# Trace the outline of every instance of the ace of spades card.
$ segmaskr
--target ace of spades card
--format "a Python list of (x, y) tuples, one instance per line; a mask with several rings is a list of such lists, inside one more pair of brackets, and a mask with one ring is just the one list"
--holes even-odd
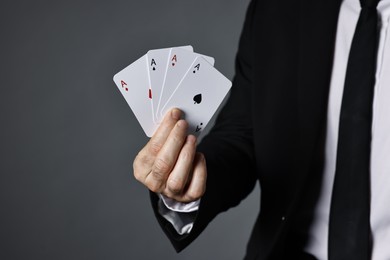
[(183, 79), (162, 110), (163, 115), (171, 108), (176, 107), (182, 110), (185, 114), (185, 118), (189, 124), (189, 134), (199, 135), (206, 126), (216, 111), (231, 87), (231, 82), (206, 61), (203, 57), (198, 57), (194, 61)]

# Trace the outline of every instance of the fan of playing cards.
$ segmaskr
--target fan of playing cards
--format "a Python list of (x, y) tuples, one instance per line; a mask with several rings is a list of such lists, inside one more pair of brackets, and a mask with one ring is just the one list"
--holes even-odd
[(168, 110), (174, 107), (181, 109), (184, 112), (185, 118), (189, 124), (189, 134), (199, 135), (206, 126), (228, 92), (231, 86), (231, 82), (213, 67), (214, 63), (214, 59), (210, 57), (193, 52), (193, 48), (189, 46), (178, 47), (152, 50), (119, 72), (114, 77), (114, 81), (132, 110), (147, 136), (151, 137), (159, 125), (163, 117)]

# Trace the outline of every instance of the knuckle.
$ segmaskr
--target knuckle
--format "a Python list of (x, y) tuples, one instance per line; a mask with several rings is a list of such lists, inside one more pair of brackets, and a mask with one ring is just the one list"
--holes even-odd
[(171, 167), (167, 160), (161, 158), (157, 158), (153, 166), (152, 173), (153, 177), (157, 180), (163, 180), (167, 174), (168, 174)]
[(141, 155), (142, 154), (138, 153), (133, 162), (133, 169), (135, 170), (139, 168), (142, 160), (141, 157)]
[(146, 166), (151, 164), (153, 160), (154, 159), (150, 156), (144, 153), (140, 152), (141, 153), (138, 153), (133, 163), (133, 168), (136, 170), (144, 168)]
[(172, 138), (172, 142), (176, 144), (181, 143), (183, 142), (183, 138), (181, 134), (176, 131), (171, 137)]
[(140, 182), (142, 182), (142, 178), (140, 173), (138, 171), (134, 171), (133, 175), (136, 180)]
[(173, 180), (169, 180), (168, 184), (168, 188), (172, 193), (177, 194), (181, 192), (183, 188), (183, 182), (181, 180), (175, 179), (171, 179)]
[(145, 169), (147, 169), (147, 166), (151, 164), (152, 158), (149, 157), (141, 153), (139, 153), (136, 157), (133, 163), (133, 174), (136, 180), (143, 182), (143, 180), (145, 177)]
[(155, 181), (146, 181), (145, 184), (146, 187), (151, 191), (155, 193), (157, 193), (161, 191), (161, 182)]
[(192, 192), (187, 194), (186, 195), (185, 197), (188, 202), (196, 201), (196, 200), (200, 198), (200, 197), (195, 196)]
[(195, 191), (194, 191), (192, 195), (193, 199), (194, 197), (195, 199), (196, 200), (202, 197), (203, 195), (203, 189), (199, 189)]
[(190, 151), (182, 150), (181, 153), (180, 158), (181, 156), (181, 160), (185, 161), (189, 161), (192, 157), (192, 153)]
[(149, 150), (151, 153), (152, 154), (157, 154), (161, 149), (163, 145), (160, 143), (155, 141), (151, 141), (149, 145)]

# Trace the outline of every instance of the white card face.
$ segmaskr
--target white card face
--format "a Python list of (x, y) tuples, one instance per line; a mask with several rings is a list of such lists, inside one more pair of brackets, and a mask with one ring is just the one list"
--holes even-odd
[(152, 50), (147, 53), (148, 63), (148, 70), (149, 74), (150, 86), (152, 94), (152, 103), (153, 119), (155, 123), (157, 122), (156, 118), (157, 118), (155, 111), (158, 106), (158, 100), (160, 96), (160, 92), (162, 88), (162, 84), (163, 84), (167, 66), (167, 62), (170, 50), (171, 49), (162, 49), (158, 50)]
[(157, 127), (153, 120), (153, 116), (151, 98), (151, 91), (149, 87), (148, 64), (147, 56), (145, 55), (116, 74), (113, 79), (115, 83), (136, 117), (147, 136), (151, 138)]
[(190, 69), (172, 96), (162, 110), (163, 115), (171, 108), (176, 107), (182, 110), (185, 114), (185, 118), (189, 124), (189, 134), (199, 135), (206, 126), (228, 92), (232, 84), (229, 80), (218, 71), (202, 57), (198, 57), (191, 65)]
[(202, 57), (208, 62), (212, 65), (214, 65), (214, 58), (196, 53), (190, 52), (185, 50), (181, 48), (172, 48), (169, 55), (166, 74), (164, 83), (162, 87), (161, 94), (158, 104), (157, 111), (157, 124), (163, 118), (163, 114), (161, 110), (174, 92), (177, 87), (189, 69), (191, 65), (198, 56)]
[[(148, 51), (147, 55), (148, 63), (149, 80), (151, 90), (153, 119), (156, 124), (157, 121), (157, 112), (158, 102), (161, 95), (161, 92), (165, 77), (168, 64), (168, 58), (171, 48), (166, 48), (162, 49), (157, 49)], [(185, 50), (191, 53), (193, 50), (192, 46), (182, 46), (177, 48)]]

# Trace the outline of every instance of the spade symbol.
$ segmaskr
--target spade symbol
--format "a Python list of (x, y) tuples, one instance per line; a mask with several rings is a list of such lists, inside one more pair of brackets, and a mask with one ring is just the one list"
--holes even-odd
[(202, 100), (202, 94), (199, 94), (195, 95), (193, 99), (195, 105), (196, 104), (200, 104)]
[(196, 71), (199, 71), (200, 67), (200, 63), (198, 63), (194, 68), (193, 73), (196, 73)]
[(200, 123), (200, 125), (197, 125), (196, 128), (195, 132), (198, 132), (202, 129), (203, 123)]
[(152, 70), (153, 68), (153, 72), (156, 68), (154, 67), (157, 66), (156, 62), (153, 58), (150, 65), (153, 66)]

